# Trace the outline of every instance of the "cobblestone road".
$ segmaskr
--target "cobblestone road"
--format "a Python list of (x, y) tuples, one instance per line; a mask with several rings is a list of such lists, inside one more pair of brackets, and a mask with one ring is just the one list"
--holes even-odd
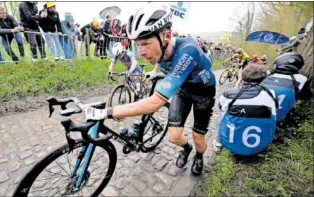
[[(122, 152), (122, 146), (114, 141), (118, 155), (118, 161), (114, 175), (111, 180), (109, 185), (102, 192), (108, 196), (188, 196), (199, 180), (202, 180), (202, 176), (198, 177), (191, 175), (190, 168), (195, 150), (191, 155), (188, 163), (184, 169), (180, 169), (175, 166), (175, 162), (178, 152), (181, 148), (171, 144), (166, 136), (160, 146), (153, 152), (147, 154), (141, 153), (131, 153), (125, 156)], [(42, 108), (31, 112), (6, 116), (0, 118), (0, 196), (11, 195), (17, 184), (29, 169), (41, 158), (55, 148), (65, 143), (64, 130), (59, 121), (63, 118), (56, 113), (48, 120), (48, 105), (47, 108)], [(205, 155), (205, 171), (208, 171), (213, 163), (213, 157), (214, 155), (211, 144), (212, 140), (216, 135), (219, 113), (216, 99), (216, 103), (210, 127), (211, 132), (207, 136), (208, 140), (208, 149)], [(186, 123), (185, 133), (188, 137), (191, 143), (191, 128), (193, 124), (193, 118), (191, 113)], [(131, 125), (133, 119), (127, 119), (121, 123), (112, 122), (108, 122), (112, 129), (118, 129), (120, 126)], [(230, 87), (230, 83), (226, 82), (227, 86), (221, 86), (217, 84), (217, 93), (216, 98), (218, 98), (226, 87)], [(87, 100), (88, 102), (102, 100), (104, 97), (94, 97)], [(220, 76), (221, 70), (215, 72), (216, 78)], [(79, 121), (81, 116), (77, 115), (72, 119)]]

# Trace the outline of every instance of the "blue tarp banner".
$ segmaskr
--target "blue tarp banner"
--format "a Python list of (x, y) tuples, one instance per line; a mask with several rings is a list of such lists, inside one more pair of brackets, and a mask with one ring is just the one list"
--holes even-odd
[(247, 36), (246, 41), (262, 42), (272, 44), (281, 44), (285, 43), (289, 41), (289, 38), (286, 36), (275, 32), (267, 31), (257, 31), (252, 33)]

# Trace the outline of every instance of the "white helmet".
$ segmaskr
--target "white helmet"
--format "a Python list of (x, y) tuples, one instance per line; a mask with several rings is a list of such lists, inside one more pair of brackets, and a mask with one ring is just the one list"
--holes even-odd
[(121, 42), (117, 42), (113, 45), (112, 49), (112, 53), (114, 57), (117, 57), (120, 53), (121, 55), (121, 53), (123, 50), (123, 44), (122, 46)]
[(129, 39), (147, 38), (157, 34), (167, 27), (171, 28), (172, 24), (171, 20), (172, 18), (172, 14), (173, 14), (168, 6), (164, 5), (160, 5), (160, 3), (148, 3), (148, 4), (139, 9), (135, 14), (130, 17), (128, 22), (127, 25), (127, 34)]

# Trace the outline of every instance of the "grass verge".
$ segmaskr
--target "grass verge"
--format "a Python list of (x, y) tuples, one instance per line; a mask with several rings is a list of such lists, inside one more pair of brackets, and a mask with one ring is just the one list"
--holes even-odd
[[(104, 74), (108, 69), (110, 62), (109, 60), (91, 59), (85, 59), (83, 60), (74, 60), (70, 62), (64, 61), (57, 62), (51, 61), (41, 61), (33, 63), (27, 62), (20, 62), (19, 64), (9, 63), (0, 65), (0, 98), (8, 98), (11, 96), (15, 96), (24, 97), (30, 95), (37, 95), (42, 92), (52, 94), (57, 92), (62, 95), (64, 93), (68, 90), (78, 90), (87, 87), (102, 85), (111, 83)], [(125, 67), (119, 61), (114, 70), (118, 72), (121, 71), (125, 71)], [(144, 71), (150, 71), (153, 67), (153, 65), (147, 63)], [(221, 64), (220, 64), (219, 60), (214, 62), (213, 69), (219, 68)], [(145, 63), (142, 59), (139, 63)]]
[(216, 159), (217, 163), (207, 178), (205, 185), (205, 196), (313, 196), (314, 192), (313, 185), (313, 137), (314, 133), (313, 128), (313, 108), (308, 106), (313, 106), (313, 97), (312, 100), (299, 103), (295, 109), (286, 120), (282, 124), (278, 126), (276, 133), (276, 137), (273, 142), (266, 151), (258, 155), (249, 157), (242, 157), (236, 156), (226, 149), (223, 149)]

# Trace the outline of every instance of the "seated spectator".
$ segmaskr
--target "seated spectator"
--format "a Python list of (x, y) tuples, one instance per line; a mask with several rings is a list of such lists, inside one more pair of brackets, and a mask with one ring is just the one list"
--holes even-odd
[(250, 59), (250, 62), (256, 64), (260, 61), (259, 60), (258, 56), (254, 54)]
[(264, 55), (260, 57), (258, 63), (263, 65), (267, 65), (268, 63), (268, 57), (265, 55)]
[(296, 99), (307, 99), (311, 97), (310, 85), (307, 81), (307, 77), (299, 73), (299, 70), (303, 67), (304, 63), (303, 56), (297, 53), (292, 52), (286, 53), (277, 57), (274, 62), (273, 67), (269, 75), (261, 84), (266, 87), (272, 89), (276, 92), (277, 98), (279, 105), (277, 112), (277, 121), (283, 121), (290, 110), (294, 108), (296, 103)]
[(38, 10), (36, 3), (37, 5), (37, 2), (33, 1), (24, 1), (26, 2), (21, 2), (19, 5), (19, 10), (21, 22), (22, 23), (25, 30), (25, 33), (24, 33), (26, 40), (30, 45), (30, 49), (32, 53), (32, 60), (34, 61), (38, 61), (37, 51), (37, 47), (41, 55), (42, 59), (47, 59), (45, 49), (45, 42), (41, 35), (40, 30), (38, 24), (39, 19), (42, 18), (47, 17), (47, 13), (45, 12), (44, 12), (37, 16)]
[[(273, 139), (276, 127), (276, 109), (278, 105), (274, 91), (260, 85), (267, 75), (265, 67), (261, 65), (253, 64), (244, 68), (242, 77), (244, 81), (240, 88), (233, 88), (228, 90), (221, 95), (219, 101), (219, 107), (223, 112), (219, 128), (219, 137), (221, 144), (234, 153), (241, 155), (251, 155), (256, 154), (266, 149)], [(220, 146), (218, 142), (215, 147)]]
[(64, 51), (65, 59), (69, 60), (73, 58), (75, 50), (74, 42), (75, 38), (74, 25), (74, 20), (73, 16), (69, 13), (66, 13), (65, 16), (65, 20), (61, 21), (61, 25), (62, 33), (65, 35), (61, 36), (60, 37), (60, 43)]
[(20, 56), (23, 57), (25, 56), (23, 41), (21, 34), (18, 32), (23, 31), (25, 29), (21, 26), (19, 24), (11, 15), (7, 15), (3, 7), (0, 7), (0, 35), (2, 38), (2, 43), (6, 51), (11, 57), (14, 62), (18, 62), (20, 60), (19, 59), (13, 51), (11, 47), (11, 43), (14, 38), (15, 38), (18, 45), (19, 53), (20, 51)]
[(45, 37), (49, 48), (53, 56), (56, 61), (63, 59), (62, 54), (61, 47), (58, 34), (62, 36), (62, 32), (60, 20), (58, 12), (56, 10), (56, 3), (54, 2), (46, 2), (45, 6), (44, 4), (44, 9), (39, 12), (39, 14), (43, 13), (43, 12), (47, 14), (47, 16), (39, 19), (39, 25), (41, 28), (45, 33)]

